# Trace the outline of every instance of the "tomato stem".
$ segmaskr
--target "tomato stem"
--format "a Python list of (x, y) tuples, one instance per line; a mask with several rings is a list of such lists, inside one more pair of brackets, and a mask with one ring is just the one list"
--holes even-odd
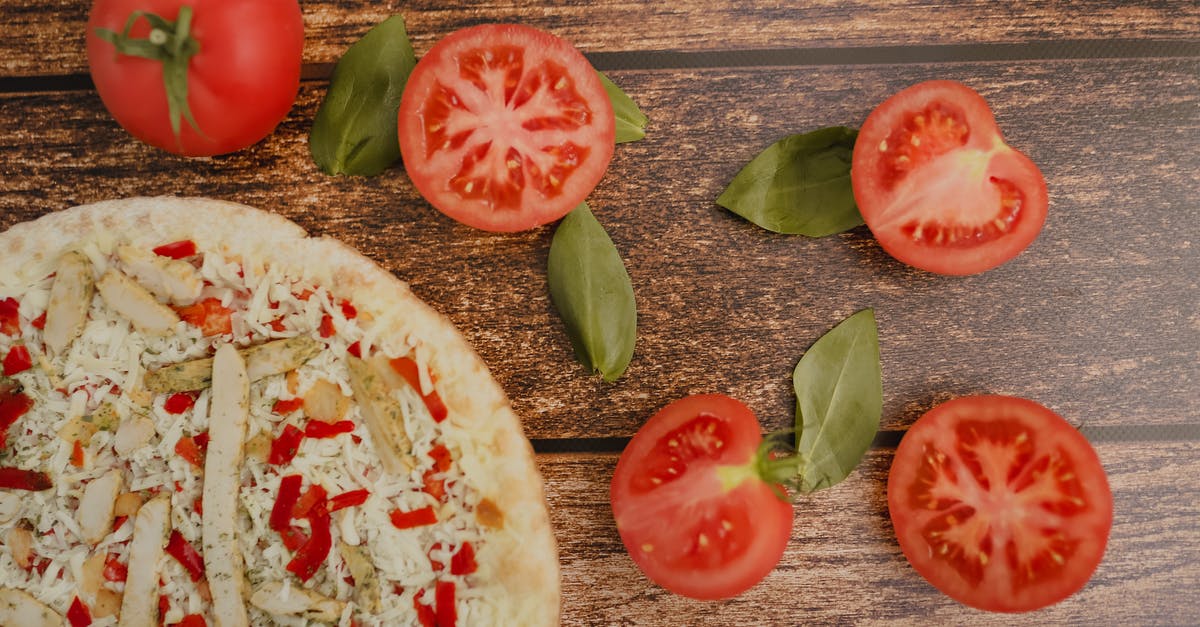
[[(188, 87), (187, 76), (190, 59), (200, 52), (200, 44), (190, 33), (193, 10), (190, 6), (181, 6), (174, 23), (155, 14), (143, 11), (135, 11), (130, 14), (121, 33), (103, 28), (96, 28), (96, 35), (105, 41), (114, 45), (117, 53), (156, 61), (162, 64), (163, 81), (168, 103), (169, 121), (177, 142), (181, 142), (181, 120), (186, 120), (191, 128), (203, 136), (190, 110), (188, 102)], [(135, 38), (130, 36), (133, 27), (142, 17), (152, 26), (148, 38)]]

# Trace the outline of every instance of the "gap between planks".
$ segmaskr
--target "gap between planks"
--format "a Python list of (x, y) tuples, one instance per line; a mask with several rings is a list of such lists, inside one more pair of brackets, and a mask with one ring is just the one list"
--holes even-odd
[[(1191, 442), (1200, 441), (1200, 424), (1178, 424), (1174, 425), (1130, 425), (1083, 426), (1079, 429), (1092, 444), (1136, 442)], [(627, 437), (583, 437), (579, 438), (534, 438), (530, 440), (536, 454), (592, 453), (621, 453), (631, 439)], [(905, 432), (901, 430), (885, 430), (877, 433), (871, 445), (873, 449), (896, 448)]]
[[(1145, 39), (1099, 40), (1084, 39), (1029, 42), (875, 46), (836, 48), (827, 47), (690, 51), (632, 51), (592, 52), (585, 55), (599, 71), (703, 69), (770, 67), (929, 64), (936, 63), (992, 62), (1106, 59), (1200, 58), (1200, 40), (1163, 40)], [(54, 92), (92, 90), (94, 86), (88, 75), (71, 74), (16, 77), (0, 77), (0, 93)], [(302, 69), (302, 79), (308, 81), (326, 81), (332, 73), (334, 63), (306, 63)]]

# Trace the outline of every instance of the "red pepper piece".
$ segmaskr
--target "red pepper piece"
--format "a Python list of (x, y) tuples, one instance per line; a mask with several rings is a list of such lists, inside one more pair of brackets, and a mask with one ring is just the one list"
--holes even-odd
[(10, 376), (27, 370), (32, 367), (32, 360), (29, 352), (26, 346), (22, 344), (18, 344), (13, 346), (3, 360), (3, 375)]
[(476, 572), (478, 565), (475, 558), (475, 552), (471, 543), (465, 542), (456, 554), (452, 556), (450, 564), (450, 571), (452, 575), (467, 575)]
[(281, 433), (272, 443), (268, 459), (268, 462), (273, 465), (280, 465), (288, 463), (294, 458), (298, 451), (299, 446), (304, 437), (304, 432), (293, 425), (287, 424)]
[(289, 475), (282, 477), (278, 494), (269, 519), (270, 528), (279, 531), (289, 528), (293, 510), (300, 497), (300, 492), (303, 479), (301, 475)]
[(333, 497), (328, 500), (326, 510), (331, 513), (349, 507), (361, 505), (368, 499), (370, 492), (365, 489), (359, 489), (340, 494)]
[(168, 414), (175, 415), (181, 414), (192, 408), (195, 403), (196, 397), (195, 393), (189, 392), (179, 392), (168, 397), (164, 403), (164, 409)]
[(439, 501), (445, 496), (445, 478), (435, 478), (436, 474), (444, 473), (450, 468), (452, 460), (449, 450), (443, 444), (436, 444), (428, 454), (434, 461), (434, 466), (423, 474), (424, 486), (423, 490)]
[(406, 529), (433, 524), (437, 522), (436, 512), (432, 506), (428, 506), (407, 512), (398, 510), (394, 510), (389, 514), (392, 524), (399, 529)]
[(304, 432), (305, 437), (320, 439), (336, 437), (335, 436), (353, 431), (354, 427), (354, 423), (349, 420), (340, 421), (333, 423), (329, 423), (318, 420), (312, 420), (306, 424)]
[[(436, 610), (430, 605), (425, 605), (420, 602), (424, 593), (424, 589), (417, 591), (414, 597), (413, 604), (421, 627), (437, 627), (437, 617)], [(403, 591), (398, 591), (399, 595)]]
[(46, 312), (44, 312), (36, 318), (31, 321), (31, 325), (35, 328), (40, 330), (44, 330), (46, 322)]
[(439, 581), (436, 585), (435, 591), (437, 627), (453, 627), (456, 623), (457, 619), (456, 598), (456, 590), (454, 582), (444, 581)]
[[(418, 364), (411, 358), (402, 357), (390, 360), (391, 367), (404, 378), (417, 392), (421, 394), (421, 388)], [(432, 390), (428, 395), (420, 394), (426, 406), (435, 422), (441, 422), (447, 417), (448, 413), (447, 409), (436, 390)]]
[(340, 308), (343, 315), (347, 320), (357, 318), (357, 310), (349, 301), (343, 300), (340, 303)]
[(326, 490), (318, 484), (312, 484), (297, 501), (292, 511), (292, 518), (303, 518), (310, 517), (315, 508), (319, 508), (325, 511), (325, 506), (327, 494)]
[(207, 622), (202, 614), (188, 614), (180, 622), (175, 623), (173, 627), (207, 627)]
[(318, 329), (319, 335), (323, 338), (329, 338), (334, 334), (335, 330), (332, 318), (329, 314), (325, 314), (322, 318)]
[(220, 299), (214, 298), (207, 298), (191, 305), (174, 308), (182, 320), (200, 328), (205, 337), (232, 334), (232, 324), (231, 320), (232, 310), (222, 305)]
[(180, 438), (177, 442), (174, 448), (175, 452), (187, 461), (196, 467), (201, 469), (204, 467), (204, 463), (209, 437), (208, 433), (206, 432), (192, 436)]
[(121, 562), (116, 554), (109, 553), (106, 558), (103, 573), (104, 578), (108, 581), (115, 582), (122, 582), (126, 581), (128, 572), (127, 565)]
[(287, 564), (286, 569), (294, 574), (302, 581), (307, 581), (313, 576), (327, 557), (331, 547), (330, 519), (328, 513), (322, 508), (312, 508), (308, 517), (312, 530), (312, 535), (309, 539), (296, 553), (292, 560)]
[[(160, 619), (159, 622), (161, 625), (161, 618), (165, 616), (170, 610), (170, 599), (165, 595), (160, 595), (158, 602), (158, 614)], [(160, 578), (160, 586), (162, 582)]]
[(361, 341), (356, 341), (347, 347), (347, 352), (353, 356), (360, 359), (362, 358), (361, 345)]
[(178, 530), (172, 530), (166, 549), (167, 553), (176, 559), (187, 571), (192, 581), (198, 581), (205, 576), (205, 568), (203, 558), (193, 546), (182, 536)]
[(196, 255), (198, 251), (195, 243), (191, 240), (182, 240), (165, 244), (153, 248), (153, 252), (158, 255), (175, 259), (182, 259)]
[(9, 391), (0, 393), (0, 449), (3, 449), (6, 443), (7, 431), (17, 420), (31, 409), (33, 402), (31, 398), (22, 393)]
[(297, 397), (285, 400), (281, 399), (276, 401), (272, 408), (273, 412), (280, 415), (287, 415), (299, 409), (303, 408), (304, 402), (302, 397)]
[(43, 472), (0, 467), (0, 489), (9, 489), (33, 491), (39, 491), (50, 489), (53, 485), (48, 475)]
[(73, 444), (73, 450), (70, 459), (70, 463), (73, 467), (80, 468), (84, 465), (85, 457), (85, 452), (81, 440), (75, 440)]
[(13, 298), (8, 298), (0, 299), (0, 333), (14, 337), (20, 334), (19, 315), (19, 302)]
[(301, 527), (295, 526), (291, 526), (279, 531), (285, 547), (292, 551), (296, 551), (309, 541), (309, 536)]
[(92, 618), (89, 610), (79, 597), (76, 596), (70, 606), (66, 615), (71, 627), (89, 627), (92, 623)]

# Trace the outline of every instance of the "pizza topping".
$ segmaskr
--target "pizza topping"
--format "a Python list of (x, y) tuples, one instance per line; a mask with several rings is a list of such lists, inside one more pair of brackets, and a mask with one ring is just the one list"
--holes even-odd
[(456, 587), (454, 582), (450, 581), (438, 581), (435, 590), (435, 595), (437, 618), (437, 627), (454, 626), (457, 622), (456, 593)]
[(202, 614), (187, 614), (179, 622), (174, 624), (173, 627), (207, 627), (207, 623)]
[(301, 489), (303, 478), (300, 474), (286, 475), (281, 479), (279, 492), (270, 516), (269, 524), (272, 529), (282, 531), (289, 528), (292, 517), (292, 513), (301, 495)]
[(26, 395), (9, 387), (0, 389), (0, 449), (5, 448), (8, 429), (20, 418), (29, 411), (33, 404), (33, 400)]
[[(306, 335), (267, 342), (238, 351), (245, 364), (245, 368), (250, 381), (257, 381), (266, 377), (283, 373), (296, 369), (315, 356), (322, 350), (322, 345)], [(149, 391), (159, 393), (170, 393), (199, 390), (210, 386), (213, 369), (213, 358), (204, 358), (170, 365), (146, 374), (144, 385)]]
[(105, 303), (113, 310), (131, 322), (134, 328), (141, 333), (151, 336), (165, 336), (173, 330), (180, 320), (178, 315), (168, 307), (158, 302), (150, 292), (124, 274), (116, 270), (110, 269), (96, 283), (96, 287)]
[(0, 489), (10, 489), (32, 491), (49, 490), (53, 485), (49, 476), (43, 472), (4, 467), (0, 467)]
[(188, 542), (178, 530), (172, 530), (165, 551), (179, 562), (185, 569), (193, 582), (201, 580), (204, 576), (205, 572), (204, 562), (202, 557), (192, 544)]
[(135, 451), (142, 448), (152, 439), (156, 432), (153, 420), (143, 416), (132, 416), (121, 421), (113, 440), (114, 449), (121, 457), (126, 457)]
[(207, 450), (209, 436), (206, 432), (193, 436), (181, 437), (177, 442), (174, 449), (177, 454), (198, 469), (202, 469), (204, 466), (205, 454)]
[(287, 424), (277, 438), (272, 442), (268, 460), (271, 465), (281, 465), (289, 463), (298, 453), (300, 444), (304, 437), (304, 432), (292, 424)]
[(317, 571), (328, 555), (332, 545), (331, 524), (328, 512), (322, 507), (312, 507), (308, 509), (307, 518), (311, 526), (311, 535), (307, 542), (298, 550), (293, 558), (287, 565), (286, 569), (294, 574), (302, 581), (308, 581)]
[(27, 370), (32, 367), (32, 359), (27, 347), (22, 344), (15, 344), (9, 351), (3, 360), (3, 376), (10, 376)]
[(92, 618), (89, 610), (79, 597), (75, 597), (67, 613), (66, 618), (72, 627), (89, 627), (92, 623)]
[(210, 297), (189, 305), (174, 309), (180, 318), (189, 324), (199, 328), (205, 337), (228, 335), (232, 333), (232, 317), (233, 311), (223, 305), (220, 299)]
[(204, 471), (203, 499), (206, 507), (206, 515), (202, 517), (202, 533), (204, 558), (213, 600), (213, 613), (220, 625), (248, 625), (248, 616), (243, 598), (244, 576), (244, 563), (237, 539), (237, 508), (243, 450), (249, 410), (249, 381), (247, 365), (231, 344), (224, 344), (217, 350), (213, 363), (211, 410), (209, 429), (210, 439)]
[(432, 506), (426, 506), (415, 510), (409, 511), (393, 510), (389, 515), (392, 525), (399, 529), (406, 529), (433, 524), (437, 522), (437, 514)]
[[(128, 568), (124, 562), (122, 562), (119, 556), (113, 553), (108, 553), (105, 557), (104, 568), (102, 573), (105, 580), (111, 582), (126, 582), (128, 577)], [(136, 518), (135, 520), (135, 534), (136, 532)]]
[(86, 256), (78, 252), (68, 252), (60, 259), (44, 317), (43, 339), (51, 355), (61, 355), (82, 332), (92, 300), (95, 284), (91, 265)]
[(354, 598), (357, 604), (365, 611), (373, 614), (379, 611), (381, 604), (381, 588), (375, 568), (370, 559), (362, 547), (353, 546), (341, 541), (339, 545), (339, 550), (354, 581)]
[(316, 621), (327, 622), (337, 621), (344, 611), (346, 603), (301, 587), (289, 587), (278, 581), (269, 581), (258, 587), (251, 596), (250, 603), (267, 613), (277, 616), (297, 616)]
[(321, 421), (333, 423), (342, 420), (350, 408), (351, 402), (350, 398), (342, 394), (340, 386), (326, 379), (322, 378), (315, 381), (303, 395), (303, 407), (307, 416)]
[(360, 489), (343, 493), (333, 497), (328, 500), (326, 506), (327, 511), (331, 513), (343, 509), (360, 505), (366, 502), (370, 494), (368, 490), (364, 489)]
[(328, 511), (325, 505), (327, 494), (326, 490), (319, 484), (314, 483), (305, 491), (297, 501), (292, 511), (292, 518), (306, 518), (313, 515), (313, 509), (318, 508)]
[(478, 567), (473, 546), (471, 543), (467, 542), (460, 547), (459, 551), (455, 553), (450, 562), (450, 572), (454, 575), (467, 575), (475, 573)]
[(10, 588), (0, 588), (0, 625), (19, 625), (23, 627), (60, 627), (64, 623), (57, 613), (24, 591)]
[(123, 487), (122, 472), (118, 469), (112, 469), (100, 477), (89, 482), (85, 487), (78, 506), (77, 515), (82, 539), (90, 545), (96, 545), (112, 531), (115, 502)]
[(173, 303), (189, 305), (199, 299), (203, 286), (203, 280), (194, 266), (187, 262), (156, 254), (132, 245), (122, 245), (117, 248), (117, 256), (131, 276), (141, 285), (160, 298)]
[(421, 371), (416, 361), (408, 357), (387, 360), (392, 371), (400, 375), (400, 379), (413, 388), (421, 397), (435, 422), (441, 422), (447, 417), (448, 412), (437, 391), (432, 389), (432, 383), (428, 387), (422, 386)]
[(404, 424), (402, 408), (384, 386), (376, 368), (360, 359), (348, 355), (346, 360), (349, 372), (349, 380), (377, 454), (387, 472), (398, 475), (408, 472), (414, 465), (411, 455), (412, 444)]
[(7, 297), (0, 300), (0, 333), (13, 337), (20, 335), (20, 326), (19, 303), (15, 298)]
[(195, 393), (183, 392), (179, 392), (169, 396), (164, 403), (164, 410), (168, 413), (174, 415), (182, 414), (190, 409), (194, 406), (196, 398)]
[(0, 492), (0, 524), (4, 524), (12, 521), (20, 514), (23, 508), (22, 497), (14, 493), (8, 492)]
[(353, 422), (348, 420), (341, 421), (334, 423), (328, 423), (317, 420), (313, 420), (306, 424), (304, 432), (305, 437), (318, 439), (331, 438), (341, 434), (349, 433), (353, 431), (355, 426)]
[(277, 400), (272, 407), (273, 412), (280, 415), (286, 415), (299, 410), (304, 407), (304, 399), (300, 397), (295, 398)]
[(159, 580), (159, 562), (162, 557), (170, 528), (170, 515), (171, 505), (168, 497), (162, 496), (151, 500), (141, 507), (135, 518), (133, 535), (129, 550), (129, 561), (126, 573), (124, 592), (120, 612), (122, 625), (154, 627), (158, 624), (157, 599)]
[(15, 564), (21, 568), (27, 570), (31, 568), (34, 555), (33, 546), (33, 536), (29, 529), (23, 526), (13, 526), (5, 536), (4, 542)]
[(194, 256), (198, 253), (196, 244), (191, 240), (182, 240), (161, 245), (151, 250), (154, 254), (174, 259), (183, 259)]

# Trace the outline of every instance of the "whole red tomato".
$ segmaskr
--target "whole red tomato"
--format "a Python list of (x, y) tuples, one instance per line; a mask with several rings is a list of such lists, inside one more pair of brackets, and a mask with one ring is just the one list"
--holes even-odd
[(87, 50), (91, 75), (102, 101), (118, 123), (141, 141), (174, 153), (190, 156), (207, 156), (237, 151), (266, 137), (291, 109), (298, 91), (304, 38), (302, 14), (297, 0), (95, 0), (87, 26)]

